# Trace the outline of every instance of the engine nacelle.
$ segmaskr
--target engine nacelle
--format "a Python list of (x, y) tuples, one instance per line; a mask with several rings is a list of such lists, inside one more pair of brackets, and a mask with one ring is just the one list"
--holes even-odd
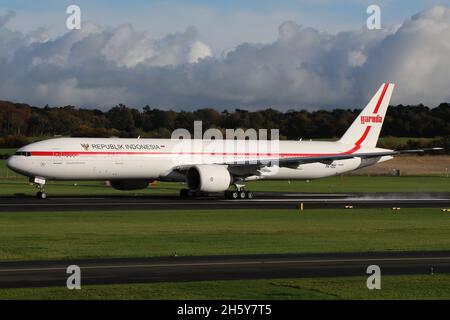
[(149, 180), (135, 179), (132, 179), (128, 180), (114, 180), (110, 181), (111, 186), (116, 189), (121, 190), (136, 190), (143, 189), (147, 188), (150, 182)]
[(189, 189), (197, 191), (210, 192), (221, 192), (227, 190), (231, 183), (232, 179), (230, 174), (227, 168), (223, 166), (217, 165), (196, 165), (188, 170), (186, 175), (187, 183)]

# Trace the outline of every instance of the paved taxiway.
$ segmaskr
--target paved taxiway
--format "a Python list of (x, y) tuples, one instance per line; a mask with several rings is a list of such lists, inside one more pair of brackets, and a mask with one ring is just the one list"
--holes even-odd
[(143, 283), (151, 282), (250, 279), (302, 277), (347, 276), (359, 275), (367, 276), (366, 272), (368, 265), (379, 265), (383, 274), (427, 274), (450, 273), (450, 251), (438, 252), (398, 252), (376, 253), (359, 253), (280, 255), (213, 256), (191, 257), (183, 257), (111, 259), (60, 261), (6, 262), (0, 263), (0, 288), (58, 286), (65, 287), (67, 278), (66, 269), (69, 265), (78, 265), (81, 269), (82, 285), (95, 284)]
[(228, 200), (218, 197), (202, 198), (183, 200), (175, 196), (111, 196), (73, 197), (51, 196), (47, 199), (42, 200), (31, 197), (0, 197), (0, 212), (23, 211), (61, 211), (72, 210), (76, 211), (103, 210), (120, 210), (124, 211), (137, 210), (166, 210), (189, 209), (292, 209), (298, 208), (302, 201), (305, 209), (322, 208), (343, 208), (347, 205), (351, 205), (355, 208), (386, 207), (435, 207), (450, 208), (450, 194), (446, 193), (419, 194), (399, 193), (395, 194), (389, 193), (377, 193), (369, 194), (365, 193), (347, 194), (307, 194), (285, 193), (269, 193), (255, 192), (255, 199), (249, 200)]

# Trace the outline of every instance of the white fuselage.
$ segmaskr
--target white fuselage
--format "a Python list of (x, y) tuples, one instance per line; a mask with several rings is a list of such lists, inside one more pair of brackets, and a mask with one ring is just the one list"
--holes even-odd
[[(139, 179), (175, 181), (184, 181), (185, 177), (176, 168), (197, 164), (228, 163), (235, 161), (278, 158), (343, 154), (384, 151), (386, 149), (370, 148), (357, 145), (348, 145), (337, 142), (301, 141), (279, 141), (275, 148), (273, 141), (223, 140), (182, 140), (158, 139), (89, 138), (56, 138), (30, 144), (18, 150), (16, 154), (8, 159), (8, 167), (28, 177), (38, 177), (51, 180), (106, 180)], [(270, 166), (259, 168), (257, 174), (245, 175), (245, 180), (270, 179), (313, 179), (337, 175), (380, 162), (391, 159), (391, 156), (366, 159), (356, 158), (334, 161), (330, 163), (312, 163), (289, 167)]]

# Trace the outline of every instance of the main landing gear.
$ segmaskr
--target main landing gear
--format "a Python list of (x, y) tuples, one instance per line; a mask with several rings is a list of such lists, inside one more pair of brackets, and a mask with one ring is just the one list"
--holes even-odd
[[(244, 185), (236, 184), (235, 185), (236, 190), (228, 190), (224, 192), (225, 199), (238, 200), (248, 199), (252, 199), (255, 197), (254, 196), (253, 192), (244, 190)], [(180, 192), (180, 198), (185, 199), (193, 199), (197, 197), (204, 196), (208, 195), (200, 191), (196, 191), (187, 189), (181, 189)]]
[(255, 198), (253, 192), (245, 190), (245, 185), (242, 180), (239, 180), (232, 184), (235, 188), (235, 190), (229, 190), (225, 191), (224, 196), (225, 194), (225, 199), (240, 200), (247, 199), (251, 199)]
[(239, 180), (233, 183), (235, 190), (228, 190), (224, 192), (225, 199), (238, 200), (248, 199), (252, 199), (255, 197), (254, 196), (253, 192), (245, 190), (245, 185), (243, 181)]
[(253, 192), (249, 191), (241, 190), (240, 191), (234, 190), (226, 190), (224, 194), (226, 199), (238, 200), (247, 199), (253, 199), (254, 197), (254, 196)]
[(44, 191), (45, 179), (41, 178), (30, 178), (30, 182), (31, 182), (35, 185), (38, 190), (37, 194), (36, 192), (36, 197), (39, 199), (46, 199), (47, 197), (46, 193)]

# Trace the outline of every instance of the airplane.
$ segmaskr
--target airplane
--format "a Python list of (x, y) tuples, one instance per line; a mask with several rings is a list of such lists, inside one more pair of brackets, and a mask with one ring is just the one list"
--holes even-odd
[(36, 196), (41, 199), (47, 198), (44, 187), (47, 180), (91, 180), (110, 181), (112, 187), (121, 190), (136, 190), (146, 188), (152, 180), (186, 182), (187, 188), (180, 189), (180, 197), (185, 198), (193, 198), (202, 194), (223, 193), (226, 199), (253, 199), (254, 193), (245, 189), (245, 182), (255, 180), (309, 180), (338, 175), (389, 160), (397, 155), (407, 153), (420, 153), (443, 148), (435, 148), (411, 150), (390, 150), (376, 147), (385, 116), (394, 87), (394, 83), (384, 83), (338, 141), (331, 142), (321, 141), (279, 141), (261, 140), (168, 139), (82, 138), (56, 138), (32, 143), (21, 148), (7, 160), (7, 165), (11, 170), (28, 177), (38, 190)]

